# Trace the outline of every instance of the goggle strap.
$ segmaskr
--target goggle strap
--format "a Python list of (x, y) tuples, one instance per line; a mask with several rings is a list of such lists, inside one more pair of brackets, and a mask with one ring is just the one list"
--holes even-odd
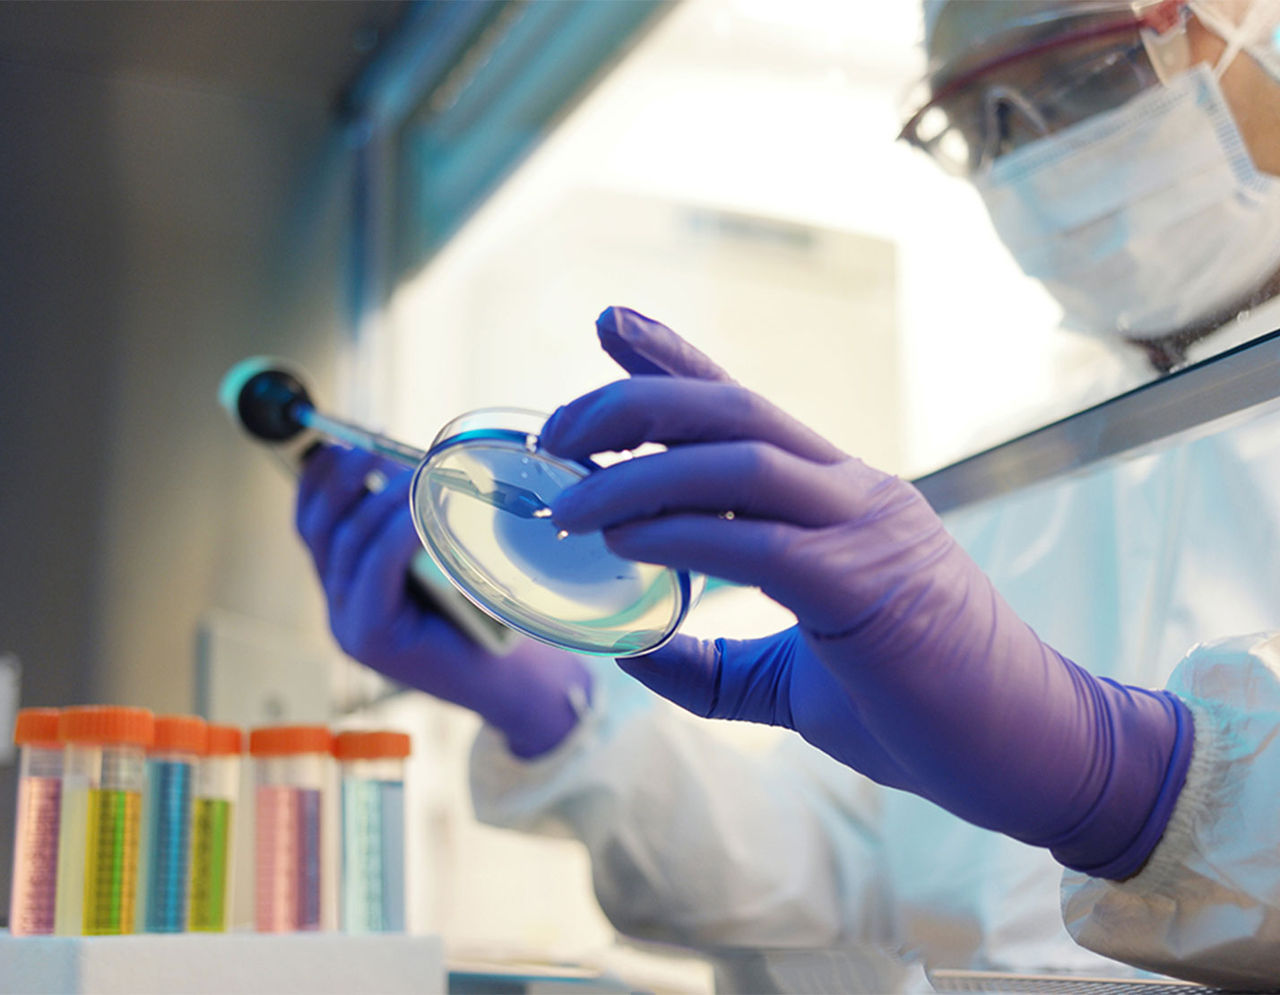
[(1242, 23), (1238, 39), (1240, 47), (1248, 50), (1262, 43), (1264, 48), (1272, 44), (1274, 33), (1280, 22), (1280, 0), (1255, 0)]
[(1254, 0), (1239, 25), (1233, 24), (1221, 15), (1208, 4), (1196, 2), (1191, 3), (1192, 12), (1203, 24), (1226, 43), (1226, 47), (1213, 69), (1214, 76), (1219, 79), (1240, 53), (1254, 43), (1260, 27), (1275, 23), (1280, 13), (1280, 3), (1275, 0)]

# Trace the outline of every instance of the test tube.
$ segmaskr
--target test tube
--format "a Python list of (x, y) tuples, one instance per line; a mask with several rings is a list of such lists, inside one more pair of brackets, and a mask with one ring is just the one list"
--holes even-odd
[(341, 928), (349, 933), (396, 932), (405, 929), (404, 780), (404, 762), (410, 751), (410, 737), (405, 733), (386, 731), (350, 731), (337, 734), (333, 748), (341, 770)]
[(260, 933), (319, 929), (321, 921), (322, 867), (321, 830), (323, 794), (331, 763), (332, 735), (323, 726), (282, 726), (254, 729), (250, 735), (250, 750), (255, 766), (255, 927)]
[(207, 752), (198, 769), (193, 807), (190, 900), (188, 928), (192, 931), (221, 932), (227, 930), (234, 809), (239, 790), (239, 768), (243, 745), (243, 732), (236, 726), (209, 724)]
[(55, 709), (29, 708), (20, 710), (16, 718), (14, 741), (20, 751), (9, 925), (12, 935), (41, 935), (54, 933), (54, 924), (63, 751), (58, 736), (59, 711)]
[(139, 888), (142, 899), (142, 929), (147, 932), (173, 933), (186, 931), (190, 864), (193, 786), (198, 763), (206, 748), (207, 728), (204, 720), (193, 716), (165, 715), (155, 717), (153, 742), (148, 753), (142, 852), (144, 856)]
[(102, 935), (134, 932), (136, 920), (141, 798), (145, 779), (145, 752), (153, 737), (153, 715), (145, 709), (103, 706), (86, 706), (63, 709), (59, 719), (59, 737), (64, 742), (63, 774), (60, 813), (55, 933), (62, 935)]

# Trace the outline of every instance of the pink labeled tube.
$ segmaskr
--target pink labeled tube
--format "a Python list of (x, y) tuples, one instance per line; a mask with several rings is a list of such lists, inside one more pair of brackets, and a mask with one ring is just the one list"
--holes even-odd
[(12, 935), (48, 935), (54, 933), (59, 830), (62, 778), (62, 745), (58, 738), (58, 710), (30, 708), (19, 711), (13, 739), (20, 752), (9, 924)]
[(323, 853), (322, 824), (325, 787), (330, 775), (332, 738), (327, 728), (320, 726), (283, 726), (254, 729), (249, 738), (255, 771), (255, 928), (260, 932), (282, 932), (318, 930), (321, 924), (323, 889)]

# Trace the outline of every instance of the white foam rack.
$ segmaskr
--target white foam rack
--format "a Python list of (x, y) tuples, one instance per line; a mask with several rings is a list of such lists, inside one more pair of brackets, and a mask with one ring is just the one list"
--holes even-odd
[(0, 995), (42, 995), (47, 992), (74, 995), (269, 995), (354, 995), (375, 992), (385, 995), (444, 993), (447, 989), (442, 940), (438, 936), (356, 935), (333, 933), (275, 934), (239, 933), (111, 936), (107, 937), (15, 937), (0, 931)]

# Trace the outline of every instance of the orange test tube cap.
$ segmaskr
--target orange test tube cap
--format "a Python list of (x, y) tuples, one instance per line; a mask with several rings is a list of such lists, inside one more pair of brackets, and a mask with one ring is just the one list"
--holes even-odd
[(332, 735), (326, 726), (293, 725), (256, 728), (250, 732), (250, 754), (256, 757), (317, 753), (329, 754), (332, 750)]
[(380, 731), (348, 731), (337, 734), (334, 741), (334, 755), (340, 760), (403, 758), (409, 756), (411, 742), (408, 734), (401, 732), (378, 730)]
[(186, 715), (162, 715), (155, 718), (155, 732), (151, 750), (156, 751), (170, 751), (202, 755), (206, 752), (208, 735), (206, 722), (198, 717)]
[(244, 750), (244, 733), (238, 726), (230, 725), (209, 723), (208, 728), (208, 746), (207, 753), (211, 756), (225, 756), (242, 754)]
[(48, 747), (60, 746), (58, 731), (60, 713), (58, 709), (50, 708), (26, 708), (20, 710), (17, 715), (14, 730), (14, 744), (19, 745), (30, 745)]
[(62, 741), (86, 744), (151, 746), (154, 734), (154, 715), (147, 709), (117, 706), (75, 706), (62, 710), (59, 719), (59, 737)]

